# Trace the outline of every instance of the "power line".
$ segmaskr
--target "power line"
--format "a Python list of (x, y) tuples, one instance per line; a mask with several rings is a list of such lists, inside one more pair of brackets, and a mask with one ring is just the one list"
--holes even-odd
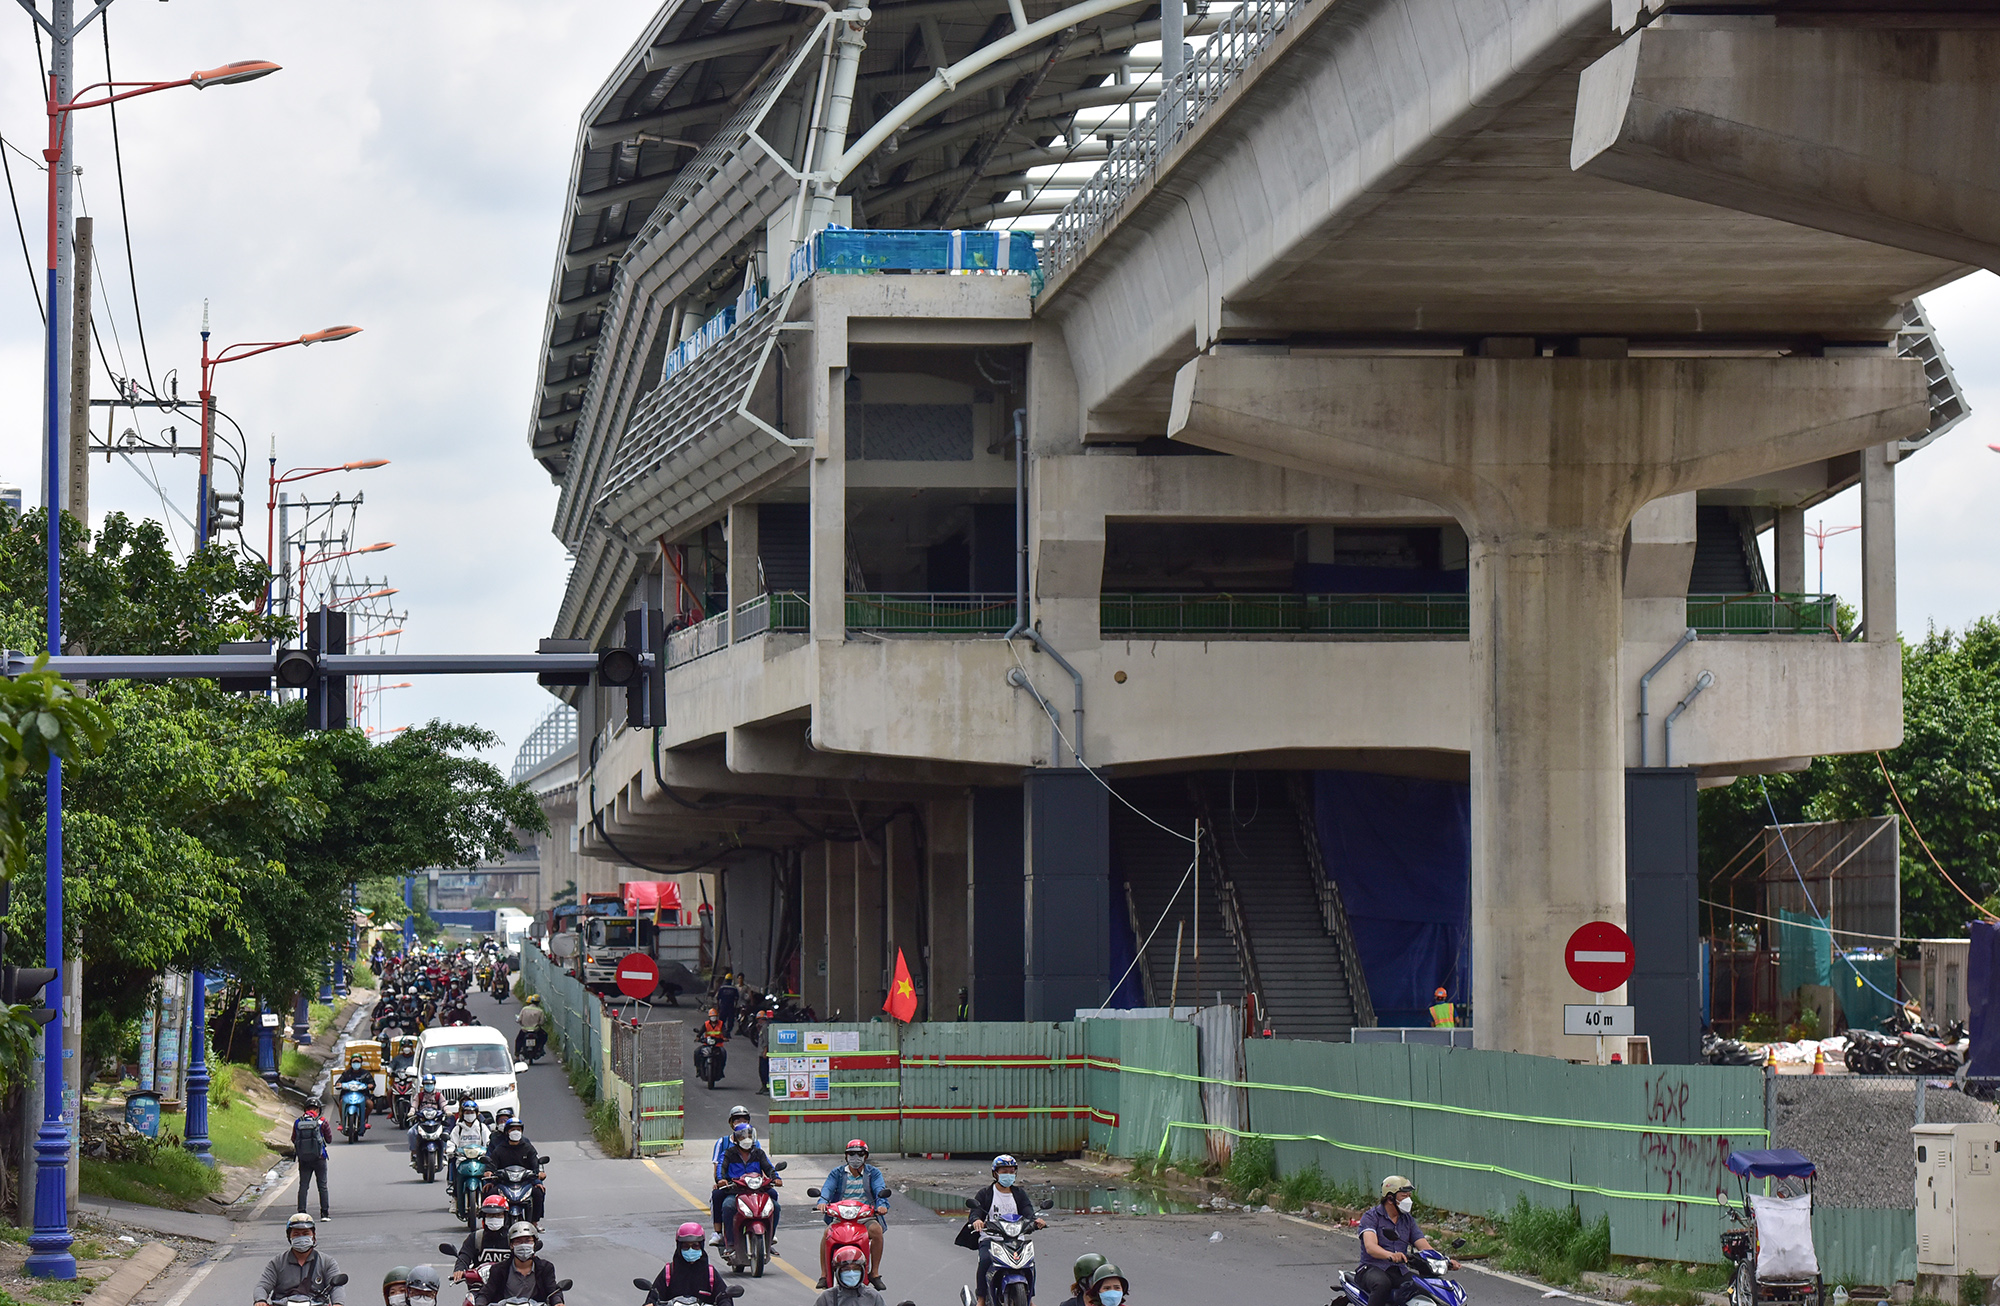
[(41, 295), (41, 283), (25, 235), (25, 229), (11, 172), (11, 167), (6, 158), (6, 150), (13, 148), (10, 143), (0, 139), (0, 171), (4, 171), (6, 183), (12, 205), (22, 251), (39, 315), (46, 326), (46, 312)]
[[(136, 283), (136, 275), (130, 231), (129, 211), (127, 205), (116, 104), (115, 100), (109, 105), (121, 215), (121, 222), (128, 267), (128, 281), (131, 291), (139, 344), (150, 390), (154, 386)], [(115, 81), (112, 70), (107, 10), (98, 16), (103, 39), (107, 83)]]

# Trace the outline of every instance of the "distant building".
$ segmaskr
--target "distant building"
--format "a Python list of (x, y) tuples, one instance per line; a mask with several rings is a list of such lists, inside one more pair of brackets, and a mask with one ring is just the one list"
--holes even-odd
[(23, 511), (23, 491), (20, 487), (0, 481), (0, 503), (18, 515)]

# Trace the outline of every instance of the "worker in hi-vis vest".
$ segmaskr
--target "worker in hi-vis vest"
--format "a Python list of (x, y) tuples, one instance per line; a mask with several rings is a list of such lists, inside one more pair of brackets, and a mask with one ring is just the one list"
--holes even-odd
[(1455, 1007), (1448, 999), (1446, 989), (1440, 986), (1435, 992), (1436, 1003), (1429, 1008), (1433, 1026), (1437, 1028), (1456, 1027)]

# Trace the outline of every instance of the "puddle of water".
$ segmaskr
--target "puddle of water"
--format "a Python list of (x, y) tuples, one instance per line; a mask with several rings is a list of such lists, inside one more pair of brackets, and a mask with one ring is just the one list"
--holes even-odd
[[(1193, 1213), (1209, 1209), (1191, 1200), (1171, 1198), (1143, 1188), (1091, 1187), (1059, 1187), (1052, 1189), (1036, 1185), (1029, 1191), (1037, 1202), (1052, 1197), (1058, 1210), (1077, 1213), (1144, 1215)], [(963, 1217), (967, 1194), (936, 1189), (912, 1187), (903, 1195), (920, 1205), (941, 1215)]]

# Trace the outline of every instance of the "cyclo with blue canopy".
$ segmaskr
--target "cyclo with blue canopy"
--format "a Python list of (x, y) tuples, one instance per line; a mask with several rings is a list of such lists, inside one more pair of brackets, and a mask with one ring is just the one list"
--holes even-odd
[[(1811, 1207), (1816, 1165), (1801, 1153), (1790, 1149), (1734, 1151), (1726, 1159), (1726, 1167), (1739, 1178), (1743, 1201), (1733, 1205), (1720, 1189), (1716, 1198), (1730, 1224), (1721, 1233), (1722, 1253), (1734, 1268), (1729, 1294), (1732, 1306), (1754, 1306), (1758, 1302), (1784, 1303), (1788, 1306), (1825, 1306), (1825, 1291), (1813, 1243)], [(1752, 1181), (1771, 1180), (1772, 1193), (1751, 1193)]]

